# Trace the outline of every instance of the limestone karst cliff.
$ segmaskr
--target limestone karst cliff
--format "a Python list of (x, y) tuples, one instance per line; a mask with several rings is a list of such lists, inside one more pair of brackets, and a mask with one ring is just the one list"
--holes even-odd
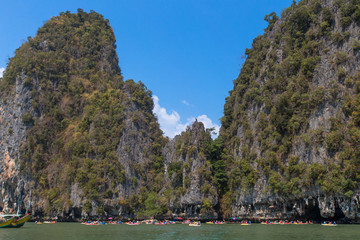
[(77, 14), (67, 12), (51, 19), (40, 28), (36, 36), (24, 43), (10, 60), (0, 86), (1, 101), (0, 138), (0, 161), (2, 169), (0, 175), (2, 190), (0, 194), (0, 207), (3, 212), (30, 212), (35, 216), (50, 216), (65, 220), (69, 220), (110, 215), (131, 218), (180, 215), (217, 217), (212, 206), (217, 204), (217, 189), (211, 184), (212, 176), (209, 164), (206, 159), (204, 146), (211, 142), (210, 132), (206, 132), (202, 123), (195, 123), (193, 127), (171, 142), (163, 136), (153, 112), (152, 94), (143, 83), (131, 80), (123, 81), (118, 63), (118, 58), (115, 51), (115, 37), (108, 21), (96, 12), (86, 13), (80, 9)]
[(47, 21), (34, 38), (30, 38), (16, 51), (15, 56), (11, 58), (1, 82), (0, 154), (2, 191), (0, 195), (2, 212), (28, 211), (36, 215), (45, 215), (69, 218), (78, 218), (90, 215), (117, 214), (132, 215), (136, 204), (132, 197), (137, 196), (142, 192), (146, 195), (155, 188), (153, 181), (162, 181), (164, 162), (161, 150), (165, 143), (165, 139), (152, 112), (153, 104), (150, 91), (141, 83), (136, 83), (131, 80), (123, 81), (118, 64), (118, 60), (115, 50), (115, 38), (108, 21), (96, 12), (86, 13), (80, 9), (77, 14), (63, 13)]
[(359, 59), (360, 6), (358, 1), (309, 0), (300, 2), (283, 11), (280, 19), (273, 13), (264, 18), (270, 23), (263, 35), (255, 38), (251, 49), (246, 50), (247, 58), (239, 76), (234, 82), (234, 87), (226, 101), (222, 123), (221, 135), (224, 140), (225, 148), (229, 150), (227, 164), (228, 168), (230, 192), (234, 200), (227, 203), (231, 210), (231, 214), (249, 218), (341, 218), (359, 221), (359, 199), (359, 137), (358, 107)]
[(217, 187), (214, 183), (214, 175), (212, 169), (213, 164), (209, 160), (209, 152), (208, 148), (212, 141), (211, 136), (211, 131), (205, 129), (203, 123), (195, 121), (192, 126), (180, 135), (168, 142), (164, 149), (165, 167), (165, 173), (168, 184), (168, 191), (173, 194), (169, 194), (171, 212), (180, 215), (184, 215), (190, 217), (217, 218), (218, 216), (213, 207), (218, 204), (218, 196)]

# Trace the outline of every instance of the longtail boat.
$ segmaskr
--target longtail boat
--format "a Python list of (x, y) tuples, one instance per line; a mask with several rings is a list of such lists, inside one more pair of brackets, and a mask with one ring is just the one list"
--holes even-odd
[(0, 228), (4, 228), (10, 226), (8, 225), (12, 225), (10, 224), (16, 219), (13, 218), (8, 219), (7, 221), (0, 223)]
[[(5, 228), (6, 227), (12, 227), (17, 228), (21, 227), (29, 220), (30, 216), (30, 214), (26, 214), (26, 215), (20, 218), (16, 219), (13, 217), (17, 217), (22, 216), (19, 214), (8, 214), (4, 215), (0, 215), (0, 217), (6, 218), (10, 218), (5, 222), (0, 225), (0, 226)], [(10, 224), (6, 224), (4, 223), (8, 223), (10, 220)], [(2, 224), (4, 224), (6, 225), (2, 226)]]
[(23, 226), (29, 219), (30, 218), (30, 214), (26, 214), (26, 215), (18, 219), (17, 219), (11, 223), (9, 227), (13, 227), (18, 228)]

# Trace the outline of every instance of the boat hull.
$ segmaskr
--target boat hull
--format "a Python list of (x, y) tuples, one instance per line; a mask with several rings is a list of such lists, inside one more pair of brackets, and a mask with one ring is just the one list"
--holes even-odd
[(14, 221), (9, 225), (7, 227), (19, 228), (23, 226), (23, 225), (29, 220), (30, 216), (29, 214), (25, 216)]
[(4, 228), (8, 227), (12, 224), (15, 219), (13, 218), (10, 219), (2, 223), (0, 223), (0, 228)]

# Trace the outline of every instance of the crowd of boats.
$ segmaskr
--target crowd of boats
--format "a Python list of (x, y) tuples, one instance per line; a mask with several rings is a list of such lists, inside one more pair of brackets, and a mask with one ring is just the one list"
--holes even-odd
[(56, 221), (46, 221), (40, 222), (42, 221), (35, 221), (35, 224), (44, 224), (42, 223), (47, 224), (55, 224), (58, 222)]
[[(193, 221), (188, 219), (188, 220), (183, 221), (181, 222), (173, 220), (162, 220), (164, 221), (157, 220), (153, 220), (133, 221), (124, 222), (120, 221), (86, 221), (81, 223), (81, 224), (86, 225), (96, 225), (115, 224), (135, 225), (145, 224), (150, 225), (160, 225), (179, 224), (186, 224), (190, 226), (201, 226), (201, 222), (199, 221)], [(206, 224), (225, 224), (225, 222), (224, 221), (220, 221), (214, 220), (215, 221), (206, 222)]]
[[(280, 224), (289, 225), (289, 224), (300, 225), (312, 224), (315, 222), (308, 220), (310, 221), (301, 222), (303, 221), (285, 221), (279, 220), (281, 221), (265, 221), (261, 222), (261, 224), (274, 225)], [(321, 225), (326, 226), (335, 226), (337, 225), (336, 222), (326, 221), (325, 222), (321, 222)]]
[[(157, 220), (153, 220), (133, 221), (124, 222), (120, 221), (86, 221), (81, 223), (81, 224), (86, 225), (95, 225), (116, 224), (137, 225), (143, 224), (154, 225), (159, 225), (180, 224), (185, 224), (191, 226), (201, 226), (201, 222), (199, 221), (194, 221), (189, 219), (181, 222), (180, 221), (170, 220), (165, 220), (161, 221)], [(215, 220), (213, 221), (209, 221), (204, 223), (207, 224), (217, 224), (215, 225), (225, 224), (225, 221), (221, 221)], [(252, 223), (249, 221), (243, 221), (239, 224), (242, 225), (249, 225)]]
[[(81, 224), (86, 225), (96, 225), (115, 224), (113, 225), (119, 224), (123, 224), (133, 226), (135, 226), (143, 224), (158, 225), (181, 224), (185, 224), (187, 225), (196, 227), (201, 226), (202, 223), (199, 221), (194, 221), (189, 219), (181, 222), (180, 221), (170, 220), (162, 220), (164, 221), (156, 220), (131, 221), (124, 222), (120, 221), (86, 221), (81, 223)], [(300, 225), (313, 224), (313, 222), (311, 221), (304, 221), (306, 222), (298, 221), (285, 221), (279, 220), (281, 221), (265, 221), (261, 222), (261, 224), (270, 225), (289, 225), (291, 224), (296, 225)], [(232, 224), (237, 224), (245, 226), (253, 224), (250, 222), (252, 221), (241, 221), (237, 222), (229, 222)], [(210, 221), (204, 223), (206, 224), (224, 224), (227, 222), (223, 221), (213, 220), (215, 221)], [(336, 222), (322, 222), (321, 225), (326, 226), (336, 226)]]
[(261, 224), (266, 224), (270, 225), (279, 224), (287, 224), (285, 225), (292, 224), (298, 225), (309, 224), (313, 224), (313, 222), (311, 221), (304, 221), (306, 222), (298, 221), (285, 221), (282, 220), (278, 221), (262, 221)]
[[(80, 224), (87, 225), (100, 225), (113, 224), (111, 225), (123, 224), (133, 226), (144, 224), (151, 225), (160, 225), (181, 224), (185, 224), (194, 227), (198, 227), (203, 224), (199, 221), (190, 220), (190, 219), (179, 221), (179, 219), (175, 220), (160, 220), (152, 219), (140, 221), (126, 221), (124, 222), (120, 221), (116, 221), (110, 218), (106, 221), (85, 221)], [(0, 223), (0, 228), (5, 228), (9, 227), (16, 228), (22, 227), (30, 218), (30, 214), (23, 215), (15, 214), (6, 214), (4, 215), (0, 215), (0, 218), (4, 218), (4, 221)], [(273, 221), (267, 220), (269, 221), (262, 221), (261, 224), (268, 225), (299, 225), (314, 224), (314, 221), (286, 221), (288, 220)], [(250, 222), (252, 221), (243, 220), (239, 221), (233, 221), (227, 222), (233, 224), (239, 224), (244, 226), (253, 224)], [(217, 225), (226, 223), (225, 221), (213, 220), (214, 221), (203, 222), (206, 224), (212, 224)], [(337, 226), (336, 222), (326, 221), (321, 223), (321, 225), (326, 226)], [(35, 224), (42, 224), (44, 223), (53, 224), (57, 223), (57, 221), (35, 221)]]

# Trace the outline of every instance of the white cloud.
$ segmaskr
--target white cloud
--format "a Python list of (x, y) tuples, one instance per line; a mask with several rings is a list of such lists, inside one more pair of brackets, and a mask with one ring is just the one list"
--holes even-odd
[(157, 96), (153, 96), (154, 103), (154, 107), (153, 111), (157, 117), (161, 128), (165, 135), (171, 138), (179, 134), (186, 129), (186, 125), (182, 124), (180, 120), (180, 115), (175, 111), (174, 110), (170, 113), (167, 112), (167, 110), (159, 105), (159, 99)]
[(166, 109), (160, 106), (158, 97), (154, 95), (153, 97), (154, 103), (154, 107), (153, 112), (157, 117), (161, 128), (165, 135), (171, 138), (175, 137), (177, 135), (186, 130), (186, 127), (191, 125), (196, 119), (199, 121), (204, 123), (205, 128), (215, 128), (215, 132), (216, 134), (212, 137), (217, 137), (220, 127), (212, 122), (212, 120), (205, 115), (202, 115), (197, 117), (193, 117), (189, 118), (185, 124), (181, 122), (181, 117), (177, 112), (173, 110), (169, 113)]
[(4, 77), (3, 76), (3, 72), (5, 71), (5, 68), (0, 68), (0, 78)]
[(185, 105), (188, 106), (190, 106), (190, 103), (189, 103), (185, 100), (180, 101)]

